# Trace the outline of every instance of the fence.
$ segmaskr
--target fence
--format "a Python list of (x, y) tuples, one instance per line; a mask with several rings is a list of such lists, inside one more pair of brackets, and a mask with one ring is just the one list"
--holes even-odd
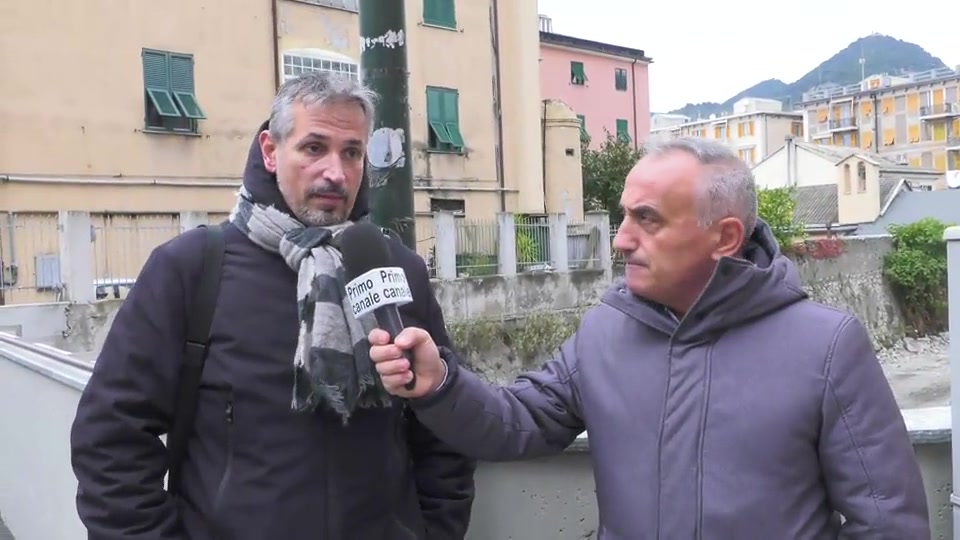
[(60, 246), (60, 236), (58, 228), (58, 215), (54, 213), (0, 213), (0, 277), (0, 305), (57, 301), (61, 299), (59, 260)]
[[(0, 305), (60, 301), (87, 301), (108, 297), (120, 298), (132, 285), (152, 250), (185, 230), (202, 224), (223, 222), (228, 215), (191, 212), (176, 214), (92, 214), (80, 212), (0, 214)], [(432, 277), (448, 279), (528, 272), (610, 268), (610, 244), (602, 240), (611, 236), (606, 212), (588, 213), (584, 223), (568, 223), (566, 215), (526, 216), (500, 213), (495, 220), (467, 220), (448, 213), (418, 216), (416, 224), (417, 250), (426, 262)]]
[(137, 215), (91, 214), (94, 273), (94, 287), (98, 298), (109, 296), (119, 297), (121, 290), (132, 286), (146, 259), (155, 247), (175, 237), (180, 231), (180, 214), (141, 214)]
[(518, 272), (561, 271), (580, 269), (605, 269), (609, 267), (610, 253), (608, 216), (605, 212), (589, 212), (584, 223), (569, 223), (565, 214), (551, 214), (543, 216), (518, 215), (509, 213), (499, 214), (495, 220), (468, 220), (449, 213), (438, 213), (431, 216), (432, 231), (427, 231), (432, 243), (430, 250), (425, 254), (434, 276), (443, 279), (497, 275), (511, 275)]
[(111, 296), (118, 297), (131, 286), (150, 253), (155, 247), (177, 235), (183, 229), (209, 222), (221, 222), (226, 214), (185, 213), (177, 214), (90, 214), (82, 212), (61, 212), (57, 213), (0, 213), (0, 305), (63, 301), (68, 300), (84, 301)]

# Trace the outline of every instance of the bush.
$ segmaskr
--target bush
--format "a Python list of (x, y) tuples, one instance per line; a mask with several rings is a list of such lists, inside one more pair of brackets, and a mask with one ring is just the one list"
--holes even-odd
[(796, 241), (802, 239), (804, 232), (803, 224), (794, 222), (795, 201), (793, 188), (783, 187), (785, 188), (772, 188), (768, 189), (758, 188), (757, 192), (758, 206), (758, 214), (769, 226), (780, 247), (781, 252), (790, 254)]
[(900, 302), (906, 324), (918, 335), (925, 335), (946, 330), (947, 312), (947, 255), (946, 244), (943, 239), (944, 230), (950, 226), (932, 218), (925, 219), (906, 225), (895, 225), (888, 228), (894, 240), (894, 250), (884, 258), (884, 272)]

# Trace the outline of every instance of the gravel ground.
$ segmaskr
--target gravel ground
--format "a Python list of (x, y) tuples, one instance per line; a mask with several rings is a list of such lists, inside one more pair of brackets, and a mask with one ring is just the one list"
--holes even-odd
[(949, 342), (946, 334), (921, 338), (907, 338), (899, 345), (879, 352), (881, 363), (901, 408), (914, 408), (950, 405), (950, 373), (948, 356), (949, 350)]

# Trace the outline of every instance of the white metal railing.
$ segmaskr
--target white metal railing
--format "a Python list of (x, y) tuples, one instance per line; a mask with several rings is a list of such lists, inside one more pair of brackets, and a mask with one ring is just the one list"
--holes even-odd
[[(951, 399), (952, 433), (960, 433), (960, 377), (960, 227), (949, 227), (944, 234), (944, 240), (947, 244), (947, 285), (949, 348)], [(952, 482), (953, 490), (950, 495), (953, 519), (953, 538), (960, 538), (960, 498), (955, 491), (960, 484), (960, 444), (953, 444), (952, 449)]]

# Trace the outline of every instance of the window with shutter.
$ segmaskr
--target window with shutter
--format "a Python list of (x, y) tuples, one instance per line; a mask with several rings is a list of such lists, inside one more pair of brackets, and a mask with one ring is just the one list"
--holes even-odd
[(627, 70), (620, 68), (615, 68), (615, 89), (619, 91), (626, 91), (628, 83), (627, 82)]
[(163, 131), (193, 133), (197, 133), (197, 120), (204, 119), (204, 114), (196, 96), (194, 73), (194, 61), (191, 55), (144, 49), (142, 53), (143, 75), (145, 103), (145, 126), (147, 131)]
[(630, 141), (631, 139), (629, 132), (629, 127), (628, 120), (624, 119), (616, 119), (616, 130), (618, 138), (623, 141)]
[(584, 63), (576, 61), (571, 61), (570, 65), (571, 67), (571, 84), (578, 85), (584, 85), (587, 80), (585, 73)]
[(423, 20), (425, 24), (447, 28), (456, 29), (456, 19), (455, 0), (424, 0), (423, 5)]
[(427, 87), (428, 146), (433, 151), (462, 152), (465, 144), (459, 122), (459, 95), (456, 90), (445, 88)]

